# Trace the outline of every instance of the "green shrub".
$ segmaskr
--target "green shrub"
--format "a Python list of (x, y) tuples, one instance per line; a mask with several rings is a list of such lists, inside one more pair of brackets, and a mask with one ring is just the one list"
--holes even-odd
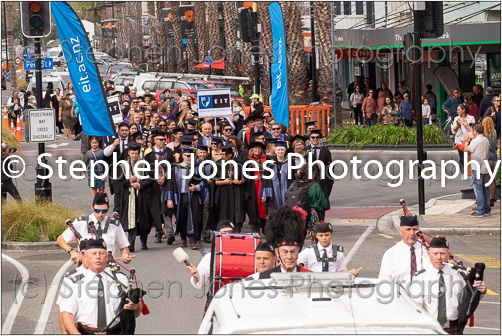
[(8, 201), (2, 206), (2, 241), (10, 240), (11, 241), (29, 242), (46, 241), (55, 241), (57, 238), (67, 227), (65, 223), (66, 219), (74, 219), (78, 214), (77, 210), (69, 209), (62, 205), (51, 203), (31, 203)]
[(29, 82), (27, 82), (27, 81), (23, 79), (24, 80), (18, 80), (17, 83), (17, 90), (26, 89), (27, 89), (27, 88), (29, 84)]
[[(407, 144), (412, 145), (417, 143), (417, 137), (416, 128), (402, 127), (398, 127), (387, 125), (375, 125), (368, 128), (363, 128), (356, 126), (351, 126), (347, 128), (338, 127), (333, 132), (329, 134), (326, 140), (331, 144), (340, 144), (349, 145), (349, 147), (362, 147), (368, 145), (387, 145), (394, 146)], [(423, 134), (424, 144), (443, 144), (447, 143), (443, 132), (436, 126), (431, 126), (427, 125), (423, 127)]]

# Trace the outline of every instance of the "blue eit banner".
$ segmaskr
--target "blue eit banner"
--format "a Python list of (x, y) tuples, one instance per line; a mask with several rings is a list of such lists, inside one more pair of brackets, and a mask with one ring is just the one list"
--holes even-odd
[(271, 70), (272, 87), (271, 100), (271, 106), (274, 120), (289, 127), (289, 111), (288, 92), (287, 69), (286, 38), (285, 40), (284, 26), (282, 12), (280, 5), (276, 2), (269, 5), (269, 9), (273, 39), (273, 62)]
[(99, 73), (92, 50), (82, 23), (72, 8), (65, 2), (60, 2), (52, 1), (51, 6), (52, 12), (65, 57), (69, 73), (74, 87), (76, 98), (79, 104), (82, 127), (84, 134), (98, 136), (113, 136), (115, 132), (111, 115), (109, 111), (105, 94), (101, 82)]

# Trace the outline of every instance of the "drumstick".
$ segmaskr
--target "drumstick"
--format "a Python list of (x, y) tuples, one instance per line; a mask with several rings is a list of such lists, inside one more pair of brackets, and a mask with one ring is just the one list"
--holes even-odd
[(360, 272), (363, 268), (364, 267), (361, 267), (357, 269), (356, 272)]
[[(136, 258), (136, 255), (130, 255), (129, 258), (132, 259), (132, 258)], [(114, 259), (116, 260), (122, 260), (122, 257), (118, 257), (116, 258)]]

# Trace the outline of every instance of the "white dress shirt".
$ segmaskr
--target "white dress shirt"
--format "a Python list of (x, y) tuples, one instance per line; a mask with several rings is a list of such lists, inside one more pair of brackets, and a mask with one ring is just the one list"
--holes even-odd
[[(417, 272), (410, 286), (410, 294), (414, 301), (422, 305), (427, 312), (433, 317), (437, 319), (438, 317), (438, 303), (439, 283), (440, 271), (431, 264), (426, 266), (422, 272)], [(454, 320), (458, 319), (458, 306), (461, 295), (466, 284), (462, 277), (454, 270), (447, 266), (442, 268), (443, 274), (443, 278), (445, 283), (446, 315), (447, 320)]]
[[(85, 276), (78, 282), (67, 281), (68, 286), (65, 285), (61, 286), (59, 307), (61, 312), (68, 312), (74, 315), (75, 323), (80, 323), (91, 328), (97, 328), (98, 312), (98, 296), (97, 291), (99, 279), (95, 273), (88, 269), (84, 269), (81, 273)], [(104, 290), (104, 294), (106, 306), (106, 319), (108, 324), (114, 319), (117, 314), (121, 299), (119, 296), (119, 287), (113, 278), (110, 270), (108, 267), (101, 273)], [(128, 280), (126, 276), (122, 273), (117, 273), (117, 277), (120, 282), (127, 286)], [(120, 323), (120, 318), (116, 318), (111, 328)]]
[[(102, 237), (107, 245), (107, 250), (112, 252), (113, 255), (115, 255), (116, 248), (121, 249), (129, 247), (129, 242), (127, 236), (124, 231), (121, 224), (117, 225), (109, 223), (108, 229), (106, 233), (103, 232)], [(77, 231), (81, 235), (83, 239), (96, 239), (95, 235), (88, 232), (88, 225), (85, 220), (81, 221), (76, 220), (72, 223)], [(64, 240), (68, 243), (75, 241), (75, 237), (72, 231), (68, 227), (62, 234)], [(93, 221), (97, 230), (98, 227), (98, 221), (93, 213), (89, 217), (89, 221)], [(106, 217), (101, 226), (104, 231), (106, 221)]]
[(68, 288), (70, 288), (70, 284), (72, 283), (72, 279), (76, 279), (78, 275), (83, 273), (82, 272), (86, 269), (81, 265), (77, 267), (76, 266), (75, 272), (74, 272), (70, 274), (70, 272), (66, 273), (62, 281), (64, 284), (61, 285), (61, 291), (57, 298), (56, 303), (59, 306), (63, 298), (62, 293), (68, 294)]
[[(318, 261), (313, 247), (305, 249), (301, 251), (298, 257), (298, 263), (303, 263), (305, 268), (310, 270), (313, 272), (322, 272), (323, 262)], [(329, 266), (329, 272), (339, 272), (347, 270), (345, 260), (344, 253), (336, 250), (336, 261), (328, 262)], [(316, 244), (318, 248), (320, 257), (322, 258), (325, 249), (329, 259), (333, 256), (333, 244), (331, 244), (325, 248), (319, 243)]]
[[(399, 282), (406, 289), (411, 280), (411, 255), (410, 246), (406, 245), (402, 240), (400, 242), (386, 251), (383, 255), (378, 281), (391, 280), (394, 282)], [(418, 240), (414, 245), (416, 258), (417, 272), (424, 268), (425, 266), (430, 265), (430, 260), (426, 248), (422, 246)]]
[(193, 276), (189, 279), (194, 288), (199, 289), (201, 289), (204, 284), (206, 290), (209, 288), (210, 280), (211, 252), (207, 252), (203, 257), (199, 263), (197, 267), (197, 268), (199, 275), (199, 281), (195, 285), (195, 280)]
[[(123, 154), (121, 153), (126, 149), (128, 142), (128, 138), (121, 138), (119, 137), (119, 154)], [(115, 149), (115, 147), (112, 142), (111, 144), (107, 146), (104, 150), (104, 154), (107, 158), (108, 157), (112, 156), (113, 152)]]

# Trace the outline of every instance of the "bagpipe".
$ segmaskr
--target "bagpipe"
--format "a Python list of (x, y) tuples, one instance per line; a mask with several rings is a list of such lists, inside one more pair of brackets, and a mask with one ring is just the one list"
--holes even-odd
[[(484, 271), (486, 267), (485, 263), (476, 263), (474, 268), (464, 266), (463, 261), (457, 260), (451, 253), (448, 262), (443, 262), (444, 265), (448, 266), (457, 271), (462, 277), (466, 283), (464, 290), (459, 300), (458, 313), (459, 318), (458, 323), (459, 332), (463, 333), (465, 327), (468, 321), (470, 327), (474, 326), (474, 313), (479, 304), (481, 294), (478, 289), (473, 287), (474, 281), (483, 281)], [(417, 235), (423, 245), (428, 251), (430, 242), (430, 238), (434, 237), (422, 231), (417, 231)], [(400, 202), (405, 216), (410, 216), (412, 215), (408, 208), (404, 199), (401, 199)]]
[[(107, 262), (114, 280), (118, 284), (119, 290), (119, 294), (121, 298), (121, 302), (119, 306), (118, 313), (112, 321), (108, 325), (105, 331), (108, 331), (113, 322), (120, 317), (120, 322), (122, 334), (134, 334), (136, 325), (134, 311), (128, 309), (124, 309), (125, 305), (130, 302), (137, 304), (141, 301), (142, 305), (142, 314), (147, 316), (150, 312), (142, 297), (146, 295), (146, 291), (138, 287), (136, 276), (136, 270), (133, 268), (129, 269), (117, 262), (111, 251), (108, 251), (108, 260)], [(129, 282), (127, 286), (119, 281), (117, 277), (117, 274), (122, 268), (129, 273)], [(102, 231), (96, 229), (94, 222), (92, 220), (87, 222), (91, 232), (97, 239), (102, 239)], [(82, 237), (72, 224), (71, 220), (66, 220), (66, 224), (73, 233), (77, 241), (81, 241)]]

